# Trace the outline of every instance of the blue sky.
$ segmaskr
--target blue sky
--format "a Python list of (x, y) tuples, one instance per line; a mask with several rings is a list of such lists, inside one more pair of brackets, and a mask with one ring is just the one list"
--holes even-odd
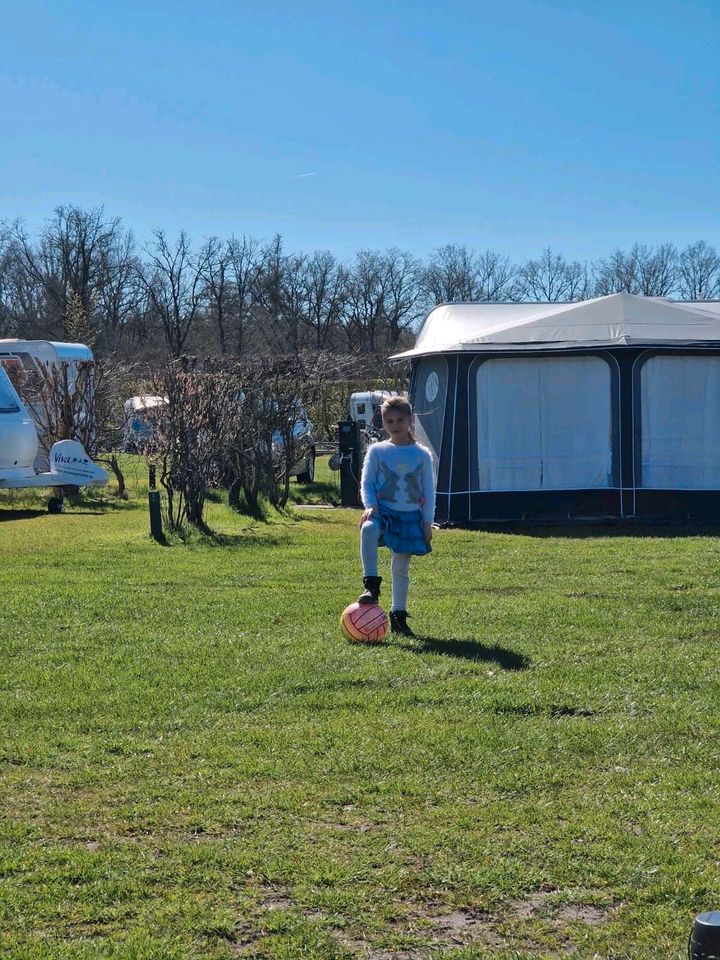
[(156, 226), (173, 233), (184, 227), (193, 239), (247, 233), (262, 238), (281, 232), (289, 249), (329, 249), (344, 258), (359, 249), (399, 246), (422, 256), (448, 241), (497, 250), (519, 260), (549, 245), (569, 257), (594, 258), (636, 240), (652, 244), (670, 240), (680, 245), (702, 238), (720, 247), (719, 151), (720, 141), (720, 0), (538, 0), (344, 3), (144, 2), (4, 2), (0, 68), (0, 219), (22, 217), (34, 231), (58, 204), (103, 205), (145, 241)]

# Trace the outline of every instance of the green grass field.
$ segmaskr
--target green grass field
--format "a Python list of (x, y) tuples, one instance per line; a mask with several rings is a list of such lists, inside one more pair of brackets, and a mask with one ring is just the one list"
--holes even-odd
[[(433, 555), (414, 562), (410, 607), (420, 639), (368, 648), (345, 643), (337, 628), (338, 613), (358, 592), (357, 511), (297, 509), (261, 524), (210, 503), (210, 535), (159, 546), (150, 539), (139, 465), (130, 478), (138, 494), (124, 504), (99, 496), (60, 516), (47, 516), (39, 501), (0, 493), (0, 956), (19, 960), (233, 958), (379, 960), (553, 958), (680, 958), (695, 912), (720, 906), (720, 748), (718, 638), (720, 540), (712, 531), (534, 530), (517, 533), (438, 531)], [(327, 473), (309, 496), (317, 500), (337, 495)]]

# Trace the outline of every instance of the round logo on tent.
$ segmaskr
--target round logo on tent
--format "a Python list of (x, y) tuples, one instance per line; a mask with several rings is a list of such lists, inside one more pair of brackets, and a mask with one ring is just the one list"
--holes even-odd
[(439, 378), (436, 372), (433, 371), (428, 375), (425, 386), (425, 394), (427, 402), (433, 402), (437, 397), (439, 390)]

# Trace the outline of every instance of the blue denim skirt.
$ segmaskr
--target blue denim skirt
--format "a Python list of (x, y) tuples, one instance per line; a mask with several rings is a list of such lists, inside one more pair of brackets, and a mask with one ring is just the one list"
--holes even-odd
[(408, 511), (394, 511), (380, 503), (379, 508), (379, 516), (382, 526), (382, 533), (378, 545), (383, 545), (397, 553), (405, 553), (413, 555), (424, 555), (432, 552), (432, 547), (425, 539), (422, 512), (418, 510)]

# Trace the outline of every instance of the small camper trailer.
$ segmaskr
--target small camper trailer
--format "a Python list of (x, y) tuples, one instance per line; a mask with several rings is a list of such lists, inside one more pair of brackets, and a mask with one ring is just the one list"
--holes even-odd
[[(0, 339), (0, 363), (35, 422), (39, 440), (35, 464), (36, 471), (49, 469), (49, 441), (44, 437), (43, 409), (39, 398), (46, 384), (47, 377), (55, 370), (63, 370), (67, 378), (67, 389), (71, 394), (75, 390), (81, 364), (92, 363), (93, 354), (90, 348), (83, 344), (36, 340)], [(90, 418), (91, 412), (84, 407), (78, 411), (80, 417)]]
[(139, 395), (129, 398), (123, 405), (123, 449), (128, 452), (141, 453), (146, 453), (151, 451), (156, 441), (159, 420), (168, 404), (167, 398), (163, 396), (149, 395)]
[(0, 340), (0, 489), (39, 487), (53, 487), (58, 492), (47, 502), (50, 513), (62, 510), (64, 488), (91, 485), (101, 486), (107, 483), (108, 474), (92, 462), (81, 443), (73, 439), (62, 440), (52, 445), (48, 457), (44, 457), (38, 441), (38, 419), (36, 411), (20, 397), (23, 387), (34, 378), (42, 385), (43, 370), (63, 365), (67, 371), (69, 390), (73, 388), (80, 361), (92, 361), (92, 352), (85, 345), (55, 343), (44, 341)]
[(437, 468), (437, 520), (462, 524), (504, 520), (577, 520), (615, 518), (720, 520), (720, 303), (677, 302), (622, 293), (577, 303), (449, 304), (436, 307), (426, 316), (413, 349), (392, 358), (412, 361), (411, 392), (419, 438), (431, 448)]
[(350, 396), (349, 411), (350, 419), (361, 424), (362, 429), (371, 429), (379, 431), (382, 427), (381, 407), (384, 400), (394, 395), (388, 390), (375, 390), (373, 391), (355, 392)]

